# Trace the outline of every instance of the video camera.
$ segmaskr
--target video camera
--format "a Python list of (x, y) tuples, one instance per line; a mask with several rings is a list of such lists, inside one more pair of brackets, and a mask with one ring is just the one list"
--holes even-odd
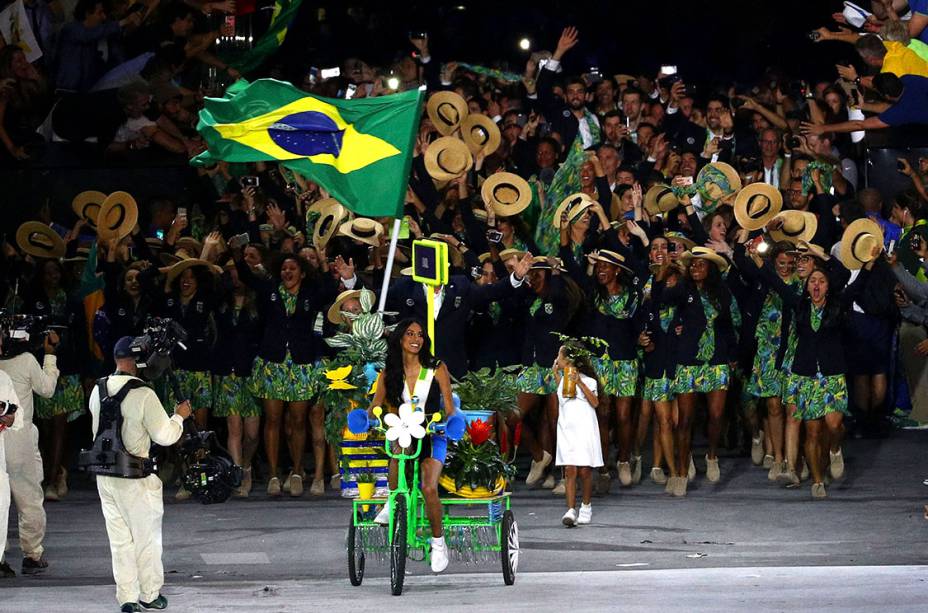
[(151, 317), (147, 321), (142, 336), (136, 337), (131, 344), (130, 349), (135, 360), (137, 367), (147, 380), (154, 380), (159, 378), (170, 371), (172, 366), (171, 356), (174, 349), (178, 347), (186, 351), (187, 334), (182, 326), (172, 319)]
[(0, 338), (2, 342), (0, 353), (3, 357), (11, 357), (38, 347), (51, 330), (55, 330), (60, 335), (66, 330), (67, 326), (54, 326), (48, 324), (48, 318), (43, 315), (21, 314), (14, 314), (4, 310), (0, 310)]

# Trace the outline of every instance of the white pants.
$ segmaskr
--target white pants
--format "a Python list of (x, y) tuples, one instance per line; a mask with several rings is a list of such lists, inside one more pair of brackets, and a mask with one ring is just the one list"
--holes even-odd
[[(43, 544), (46, 528), (46, 517), (43, 505), (44, 495), (41, 484), (43, 479), (43, 465), (38, 446), (38, 428), (30, 422), (17, 431), (7, 430), (3, 431), (6, 466), (6, 471), (9, 481), (8, 487), (18, 512), (18, 529), (21, 550), (24, 556), (37, 560), (41, 558), (44, 551)], [(4, 549), (6, 549), (6, 531), (0, 533), (4, 539)], [(2, 510), (3, 495), (0, 491), (0, 510)], [(5, 527), (8, 520), (4, 519), (1, 527)]]
[(3, 540), (3, 546), (0, 550), (0, 562), (4, 562), (4, 552), (6, 545), (6, 538), (8, 531), (9, 511), (11, 499), (9, 483), (9, 479), (5, 469), (3, 457), (3, 441), (4, 433), (0, 433), (0, 536)]
[(162, 520), (163, 514), (162, 481), (154, 474), (142, 479), (126, 479), (99, 475), (96, 480), (110, 545), (117, 600), (119, 604), (142, 601), (151, 602), (157, 598), (164, 583), (162, 559)]

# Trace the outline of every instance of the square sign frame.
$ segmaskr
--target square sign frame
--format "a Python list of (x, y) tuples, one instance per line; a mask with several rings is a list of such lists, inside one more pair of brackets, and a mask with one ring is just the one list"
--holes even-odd
[(412, 248), (413, 272), (412, 278), (417, 282), (433, 287), (447, 284), (449, 279), (449, 269), (448, 244), (444, 242), (427, 239), (414, 240)]

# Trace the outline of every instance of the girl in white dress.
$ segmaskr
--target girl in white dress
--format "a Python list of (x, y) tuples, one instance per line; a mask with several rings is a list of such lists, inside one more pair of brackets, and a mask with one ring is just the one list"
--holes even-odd
[[(584, 354), (578, 355), (570, 350), (570, 345), (564, 345), (560, 349), (554, 365), (554, 373), (557, 383), (558, 410), (557, 429), (556, 466), (564, 466), (566, 480), (565, 497), (568, 509), (561, 521), (567, 527), (590, 523), (592, 516), (591, 498), (592, 494), (592, 469), (604, 466), (596, 409), (599, 402), (597, 392), (598, 386), (594, 370), (588, 357)], [(575, 369), (568, 375), (576, 386), (575, 398), (565, 398), (562, 381), (564, 369), (571, 366)], [(576, 501), (576, 480), (578, 473), (582, 483), (582, 503), (578, 512), (575, 507)]]

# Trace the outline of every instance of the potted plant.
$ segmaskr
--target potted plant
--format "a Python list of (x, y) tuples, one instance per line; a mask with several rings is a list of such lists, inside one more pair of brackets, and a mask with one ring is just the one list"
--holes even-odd
[(496, 443), (492, 438), (492, 428), (490, 424), (479, 419), (475, 419), (468, 424), (463, 438), (450, 447), (447, 462), (439, 482), (449, 492), (468, 498), (485, 498), (500, 494), (504, 489), (507, 482), (515, 477), (516, 467), (505, 462)]
[[(499, 413), (504, 417), (518, 410), (518, 391), (515, 374), (519, 367), (498, 367), (494, 372), (487, 368), (469, 372), (459, 380), (455, 380), (455, 391), (460, 399), (462, 409), (466, 413), (484, 412)], [(473, 415), (482, 419), (492, 421), (492, 415)]]

